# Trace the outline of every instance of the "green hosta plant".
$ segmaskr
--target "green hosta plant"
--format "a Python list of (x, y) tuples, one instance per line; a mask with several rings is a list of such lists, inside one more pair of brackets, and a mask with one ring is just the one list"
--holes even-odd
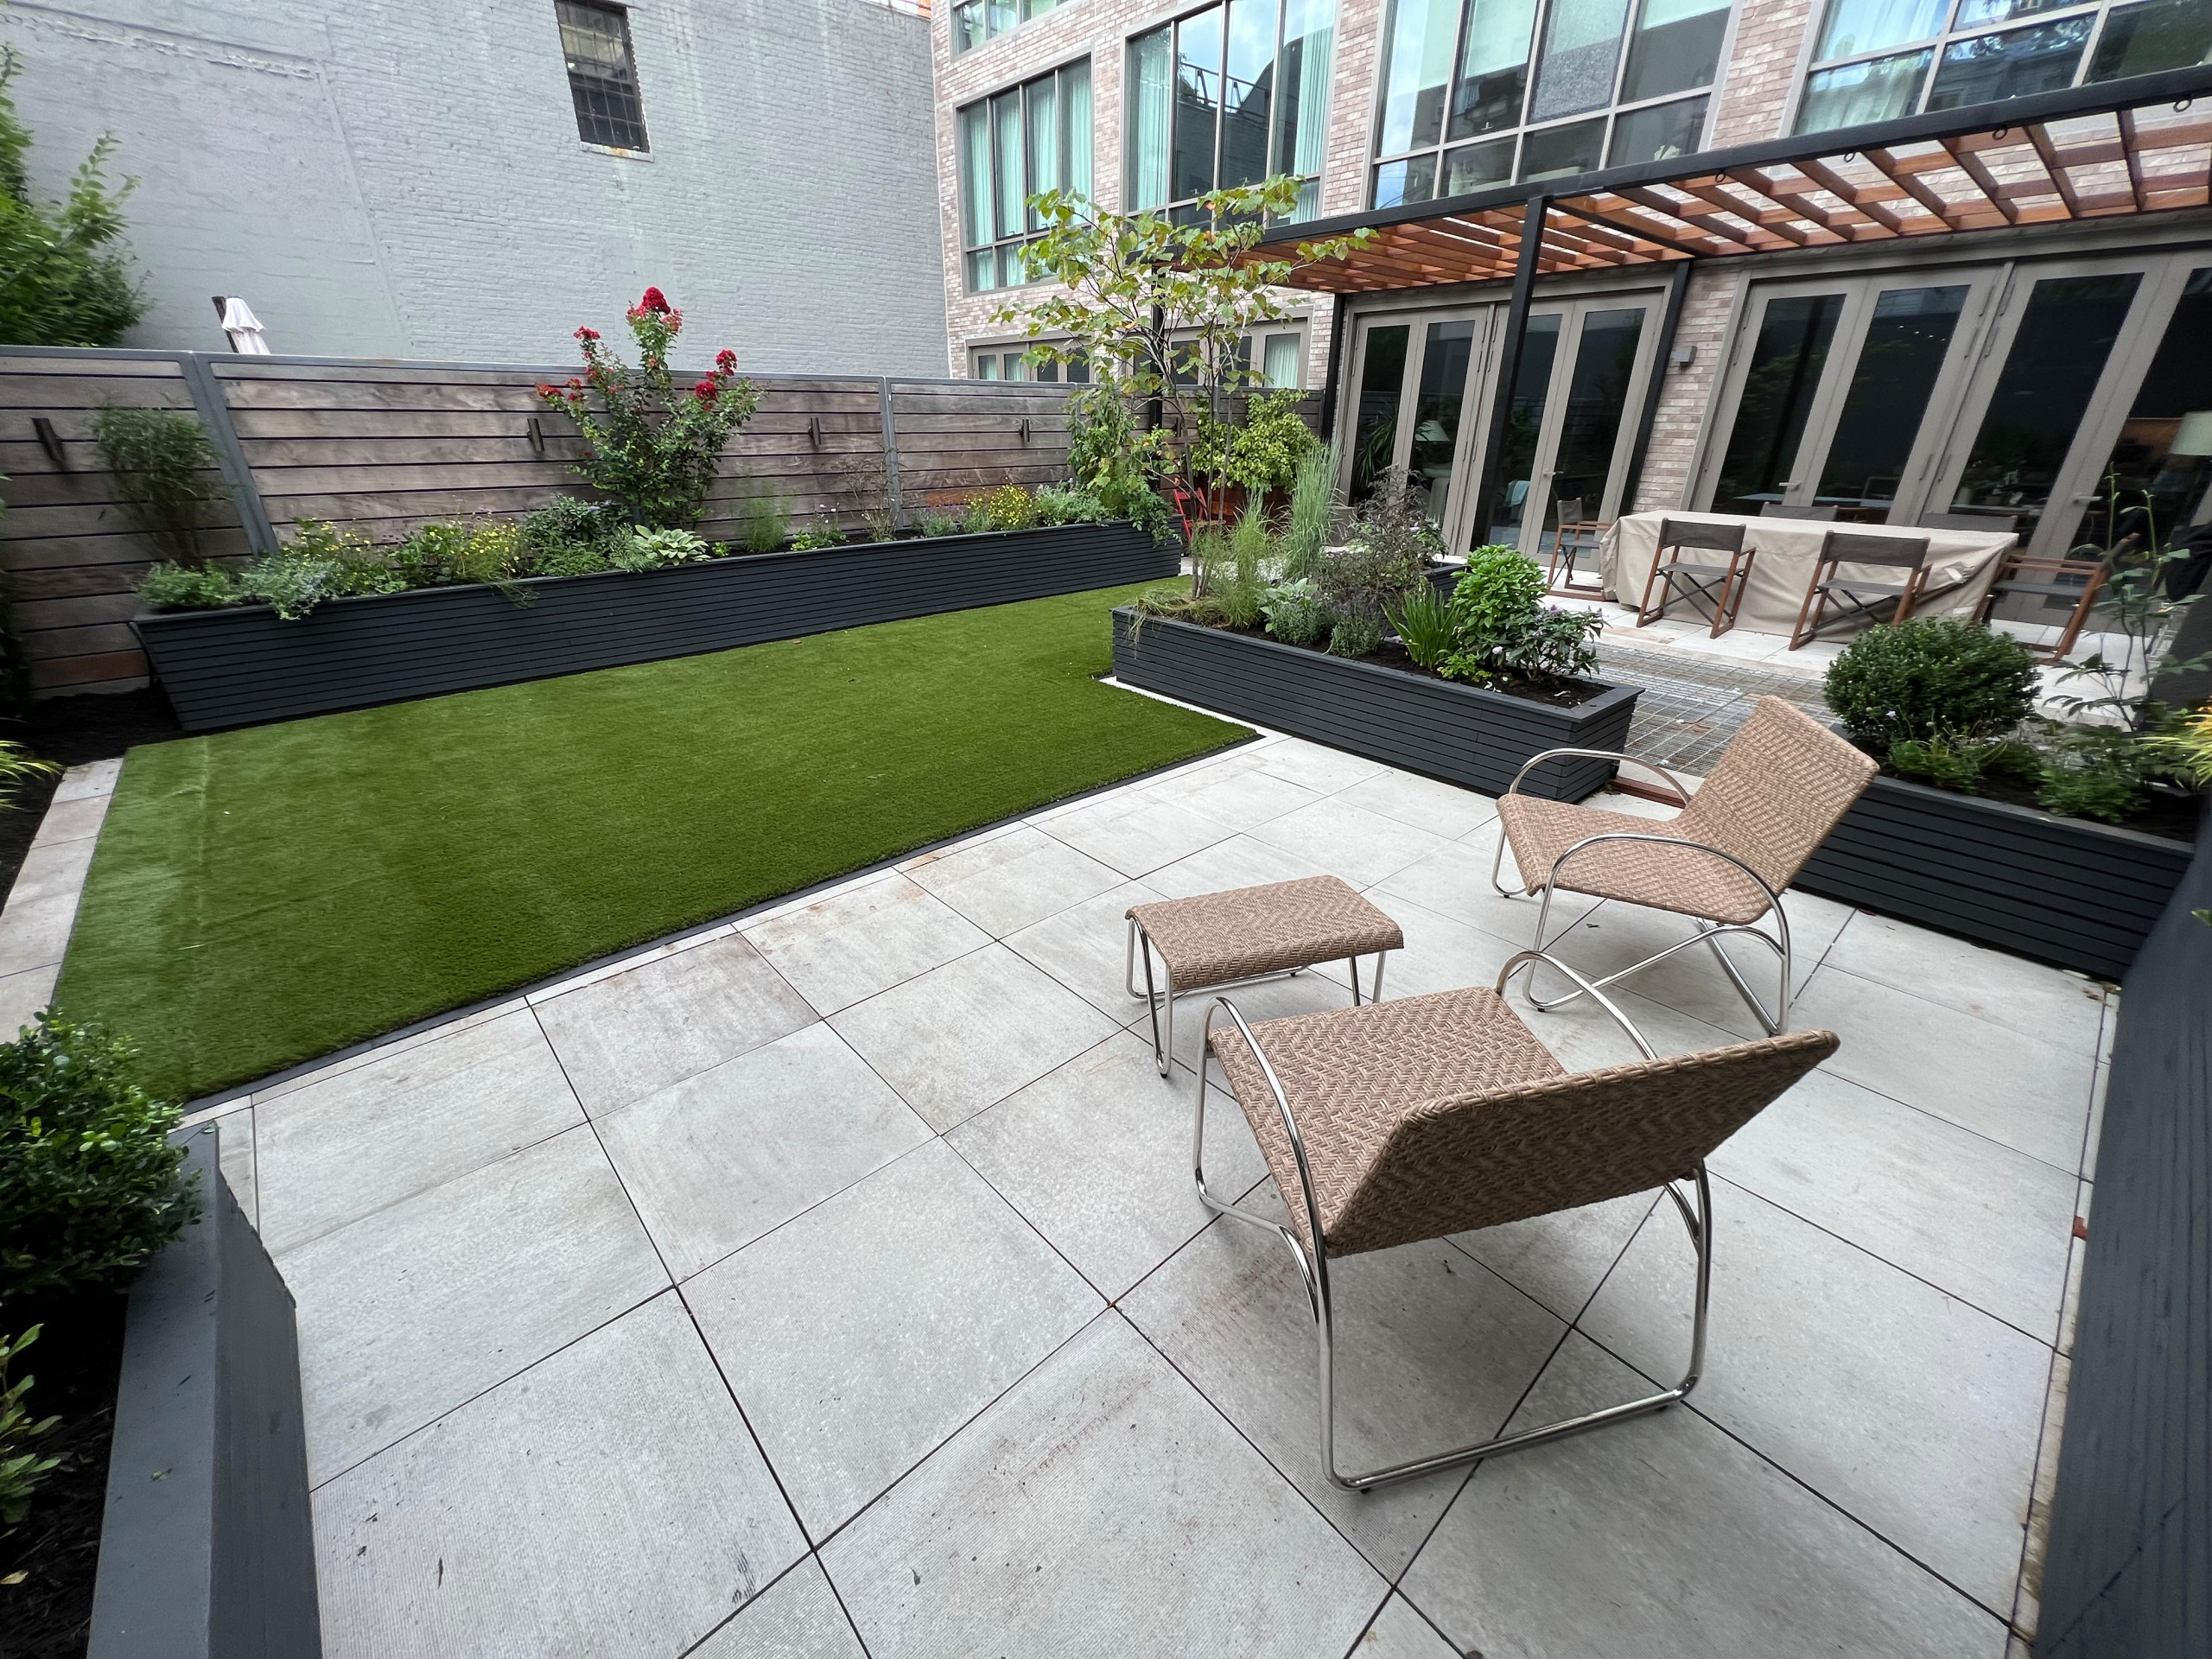
[(0, 1045), (0, 1305), (30, 1296), (124, 1289), (141, 1267), (198, 1212), (199, 1197), (181, 1173), (182, 1152), (168, 1142), (181, 1116), (177, 1106), (149, 1096), (135, 1081), (136, 1051), (96, 1023), (75, 1024), (41, 1012), (15, 1041)]
[(17, 1338), (0, 1334), (0, 1527), (13, 1529), (25, 1520), (32, 1497), (44, 1475), (58, 1465), (58, 1459), (39, 1457), (30, 1443), (49, 1432), (60, 1421), (56, 1416), (34, 1421), (24, 1400), (35, 1379), (28, 1374), (9, 1381), (10, 1363), (31, 1346), (42, 1327), (33, 1324)]
[(656, 287), (650, 287), (626, 316), (639, 350), (639, 367), (633, 372), (603, 345), (599, 332), (586, 327), (575, 331), (585, 360), (585, 373), (562, 385), (541, 384), (536, 391), (549, 408), (571, 416), (584, 436), (590, 454), (574, 469), (589, 483), (624, 504), (634, 523), (653, 529), (689, 529), (697, 522), (723, 446), (759, 408), (760, 388), (736, 375), (734, 353), (726, 349), (717, 354), (714, 369), (687, 390), (677, 391), (666, 360), (669, 349), (682, 329), (683, 318)]

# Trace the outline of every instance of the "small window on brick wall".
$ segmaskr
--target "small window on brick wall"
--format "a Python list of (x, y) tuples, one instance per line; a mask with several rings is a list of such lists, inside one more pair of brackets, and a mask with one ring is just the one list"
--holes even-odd
[(587, 143), (642, 152), (649, 149), (626, 9), (581, 0), (555, 0), (580, 138)]

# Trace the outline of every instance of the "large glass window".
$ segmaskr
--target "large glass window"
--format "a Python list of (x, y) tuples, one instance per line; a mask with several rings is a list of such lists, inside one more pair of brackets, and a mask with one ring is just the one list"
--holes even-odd
[(2073, 86), (2196, 65), (2212, 54), (2212, 3), (2199, 0), (1827, 0), (1796, 124), (1796, 132), (1817, 132), (1933, 110), (1954, 109)]
[[(2137, 549), (2164, 547), (2190, 519), (2212, 479), (2212, 267), (2191, 270), (2158, 347), (2107, 461), (2093, 487), (2088, 508), (2072, 534), (2071, 545), (2104, 547), (2132, 537)], [(2107, 523), (2116, 502), (2119, 523)]]
[(1776, 299), (1767, 306), (1751, 355), (1713, 499), (1713, 511), (1756, 517), (1765, 505), (1779, 502), (1792, 481), (1784, 477), (1799, 449), (1846, 297), (1840, 293)]
[(965, 272), (969, 291), (986, 291), (1031, 281), (1023, 257), (1025, 245), (1043, 226), (1027, 204), (1027, 198), (1052, 188), (1088, 197), (1092, 188), (1091, 143), (1092, 118), (1089, 61), (1084, 60), (961, 109), (957, 117)]
[(1015, 28), (1019, 23), (1049, 13), (1065, 0), (962, 0), (951, 8), (952, 48), (956, 55)]
[(1296, 176), (1302, 184), (1294, 218), (1318, 214), (1334, 32), (1335, 0), (1223, 0), (1132, 40), (1129, 49), (1128, 192), (1135, 210), (1168, 209), (1180, 218), (1194, 215), (1196, 199), (1215, 189), (1248, 185), (1280, 174)]
[(1371, 200), (1382, 207), (1463, 194), (1516, 180), (1535, 181), (1669, 157), (1700, 149), (1731, 10), (1730, 0), (1395, 0), (1387, 25)]
[(556, 0), (556, 14), (580, 138), (585, 143), (643, 153), (649, 149), (626, 8), (588, 3), (583, 0)]

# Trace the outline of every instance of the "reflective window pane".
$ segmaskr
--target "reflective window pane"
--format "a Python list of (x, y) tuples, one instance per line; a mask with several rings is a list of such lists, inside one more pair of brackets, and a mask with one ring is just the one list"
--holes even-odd
[(1529, 119), (1540, 121), (1600, 107), (1611, 102), (1629, 0), (1551, 0)]
[[(1047, 76), (1030, 84), (1025, 90), (1027, 98), (1026, 127), (1027, 179), (1027, 195), (1035, 195), (1061, 184), (1060, 147), (1061, 129), (1058, 113), (1058, 88), (1055, 78)], [(1042, 229), (1041, 218), (1033, 208), (1026, 213), (1027, 228), (1033, 231)]]
[(2082, 3), (2082, 0), (1962, 0), (1950, 27), (1958, 30), (2002, 23), (2074, 8)]
[(1730, 11), (1730, 0), (1643, 0), (1620, 92), (1621, 102), (1634, 102), (1713, 85)]
[(1845, 299), (1841, 293), (1777, 298), (1768, 302), (1752, 351), (1713, 497), (1715, 512), (1756, 516), (1765, 503), (1778, 502), (1794, 480), (1791, 472)]
[(1058, 73), (1061, 174), (1058, 183), (1065, 191), (1089, 199), (1093, 193), (1092, 140), (1093, 124), (1090, 63), (1087, 59), (1061, 70)]
[(1219, 184), (1224, 188), (1255, 183), (1267, 177), (1277, 5), (1275, 0), (1232, 0), (1229, 6)]
[(1428, 493), (1428, 517), (1441, 522), (1446, 507), (1450, 478), (1460, 428), (1460, 416), (1477, 327), (1472, 321), (1432, 322), (1427, 327), (1414, 418), (1414, 425), (1408, 466), (1414, 480)]
[(1367, 334), (1352, 441), (1351, 501), (1358, 502), (1371, 493), (1378, 479), (1393, 466), (1397, 433), (1397, 419), (1410, 333), (1408, 324), (1370, 327)]
[(1965, 285), (1890, 289), (1879, 294), (1848, 388), (1814, 499), (1846, 506), (1875, 508), (1893, 501), (1969, 291)]
[(1382, 207), (1415, 203), (1433, 199), (1438, 160), (1433, 153), (1382, 165), (1376, 169), (1373, 199), (1375, 207)]
[(1554, 314), (1528, 318), (1510, 403), (1508, 423), (1501, 449), (1498, 476), (1502, 483), (1485, 541), (1495, 543), (1518, 544), (1532, 471), (1563, 320)]
[(1553, 515), (1559, 498), (1581, 498), (1587, 516), (1596, 517), (1608, 483), (1621, 425), (1626, 415), (1628, 394), (1645, 315), (1642, 307), (1590, 312), (1584, 320), (1564, 409), (1548, 500), (1538, 504), (1538, 510)]
[(1277, 138), (1272, 171), (1301, 175), (1319, 174), (1325, 149), (1329, 86), (1332, 67), (1335, 0), (1285, 0), (1281, 54), (1275, 77)]
[(2114, 8), (2107, 16), (2087, 79), (2100, 81), (2191, 66), (2212, 60), (2212, 6), (2204, 0), (2145, 0), (2145, 3)]
[(1894, 57), (1816, 72), (1808, 78), (1796, 125), (1797, 133), (1813, 133), (1896, 118), (1912, 112), (1933, 54), (1925, 49)]
[(1186, 200), (1213, 189), (1217, 118), (1221, 103), (1224, 36), (1223, 8), (1217, 6), (1179, 23), (1176, 29), (1177, 49), (1171, 183), (1173, 200)]
[(995, 381), (999, 378), (999, 359), (997, 353), (983, 353), (977, 359), (977, 378)]
[(985, 36), (982, 0), (966, 0), (953, 9), (953, 49), (957, 54), (982, 43)]
[(1377, 154), (1390, 155), (1434, 143), (1441, 138), (1446, 90), (1451, 80), (1458, 23), (1459, 0), (1396, 0), (1384, 73), (1384, 98), (1377, 142)]
[(1567, 176), (1598, 169), (1606, 127), (1604, 117), (1589, 121), (1528, 133), (1522, 139), (1521, 176), (1525, 181)]
[(1953, 499), (1951, 511), (1985, 508), (2019, 513), (2023, 542), (2038, 521), (2139, 285), (2139, 272), (2044, 279), (2034, 286)]
[(988, 103), (977, 103), (959, 111), (958, 126), (962, 183), (962, 219), (964, 244), (976, 248), (995, 239), (995, 226), (992, 215), (993, 195)]
[(1830, 0), (1814, 54), (1816, 62), (1859, 54), (1929, 39), (1941, 31), (1950, 0)]
[(1452, 103), (1448, 137), (1456, 139), (1512, 128), (1521, 124), (1536, 7), (1535, 0), (1470, 0), (1465, 41)]
[(996, 234), (1001, 237), (1019, 235), (1024, 227), (1024, 147), (1021, 114), (1022, 97), (1019, 90), (995, 98), (991, 102), (996, 194)]
[[(2212, 478), (2212, 268), (2193, 270), (2101, 476), (2094, 500), (2073, 535), (2072, 545), (2101, 548), (2130, 539), (2137, 549), (2161, 549), (2189, 522)], [(2117, 524), (2112, 522), (2114, 494), (2118, 505)]]
[(989, 34), (995, 35), (1011, 29), (1015, 24), (1015, 7), (1013, 0), (986, 0)]
[(1511, 181), (1516, 143), (1510, 137), (1448, 150), (1444, 156), (1444, 179), (1441, 195), (1451, 196), (1466, 194)]
[(1689, 154), (1700, 148), (1709, 97), (1703, 95), (1617, 116), (1607, 165), (1624, 166)]
[(1133, 41), (1130, 51), (1130, 114), (1132, 129), (1128, 186), (1132, 207), (1138, 211), (1162, 207), (1168, 203), (1169, 143), (1173, 102), (1172, 29), (1164, 28)]
[(2070, 86), (2095, 19), (2086, 15), (2010, 32), (1953, 42), (1945, 50), (1926, 106), (1930, 111), (1950, 109)]

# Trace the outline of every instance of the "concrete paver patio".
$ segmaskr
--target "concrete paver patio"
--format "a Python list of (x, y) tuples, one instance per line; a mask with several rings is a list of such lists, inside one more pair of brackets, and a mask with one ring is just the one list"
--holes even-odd
[[(1291, 739), (1272, 738), (1055, 810), (340, 1061), (215, 1109), (226, 1165), (297, 1298), (326, 1643), (332, 1659), (427, 1655), (983, 1656), (1709, 1656), (2004, 1655), (2034, 1623), (2031, 1503), (2050, 1479), (2107, 999), (2092, 982), (1794, 893), (1802, 1025), (1838, 1030), (1840, 1053), (1716, 1154), (1714, 1335), (1705, 1381), (1685, 1408), (1364, 1497), (1331, 1490), (1318, 1471), (1312, 1321), (1288, 1256), (1255, 1231), (1210, 1223), (1188, 1179), (1197, 1001), (1162, 1082), (1122, 984), (1122, 911), (1140, 900), (1328, 871), (1352, 880), (1405, 926), (1390, 995), (1488, 982), (1528, 938), (1535, 907), (1488, 891), (1496, 815), (1484, 798)], [(1398, 1456), (1643, 1391), (1683, 1363), (1691, 1251), (1657, 1193), (1342, 1263), (1344, 1457)], [(1642, 977), (1623, 1003), (1663, 1052), (1730, 1042), (1752, 1028), (1712, 964), (1684, 955)], [(1668, 920), (1600, 905), (1574, 918), (1573, 959), (1628, 962)], [(1525, 1015), (1571, 1067), (1631, 1054), (1601, 1014)], [(1345, 987), (1325, 971), (1237, 994), (1254, 1017), (1343, 1002)], [(1262, 1182), (1259, 1153), (1232, 1112), (1210, 1121), (1210, 1166), (1235, 1191)]]

